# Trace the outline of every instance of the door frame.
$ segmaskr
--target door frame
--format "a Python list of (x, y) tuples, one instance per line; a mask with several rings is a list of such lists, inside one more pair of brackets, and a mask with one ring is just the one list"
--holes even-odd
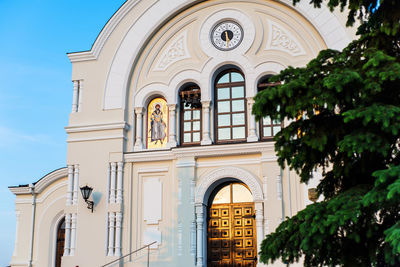
[(263, 206), (264, 197), (260, 179), (250, 172), (244, 169), (236, 167), (223, 167), (212, 170), (201, 177), (200, 176), (198, 185), (196, 186), (195, 201), (196, 229), (196, 267), (205, 267), (207, 264), (207, 221), (206, 219), (208, 202), (212, 192), (214, 191), (216, 187), (223, 183), (230, 182), (239, 182), (247, 185), (252, 194), (255, 207), (256, 219), (257, 251), (260, 251), (260, 244), (264, 237), (264, 204)]

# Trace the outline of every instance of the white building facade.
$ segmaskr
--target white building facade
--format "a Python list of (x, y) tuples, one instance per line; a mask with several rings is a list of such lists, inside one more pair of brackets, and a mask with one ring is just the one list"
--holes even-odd
[[(304, 1), (294, 7), (287, 0), (226, 0), (204, 1), (182, 0), (128, 0), (110, 19), (99, 35), (90, 51), (67, 54), (72, 62), (73, 100), (67, 133), (67, 167), (56, 170), (33, 184), (9, 187), (16, 196), (17, 225), (15, 247), (10, 266), (73, 267), (101, 266), (114, 260), (119, 261), (108, 266), (147, 266), (148, 259), (151, 266), (263, 266), (257, 259), (260, 243), (266, 234), (274, 230), (285, 217), (293, 215), (310, 203), (307, 196), (308, 186), (300, 184), (298, 175), (286, 168), (282, 170), (277, 163), (272, 138), (283, 124), (267, 119), (257, 123), (251, 112), (254, 97), (259, 90), (268, 90), (265, 79), (288, 66), (304, 66), (324, 48), (343, 49), (354, 37), (354, 29), (345, 28), (346, 15), (338, 12), (331, 13), (325, 5), (317, 10)], [(79, 189), (85, 185), (94, 188), (89, 200), (94, 202), (93, 213), (87, 206)], [(123, 256), (151, 243), (151, 247), (119, 260)], [(270, 266), (287, 266), (278, 262)]]

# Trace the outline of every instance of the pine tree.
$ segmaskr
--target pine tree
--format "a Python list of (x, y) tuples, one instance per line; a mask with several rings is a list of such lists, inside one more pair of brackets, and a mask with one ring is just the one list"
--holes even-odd
[[(304, 266), (400, 266), (400, 0), (330, 0), (326, 2), (331, 9), (338, 7), (349, 10), (347, 25), (351, 27), (357, 19), (361, 22), (358, 31), (359, 39), (352, 42), (342, 51), (328, 49), (321, 52), (303, 68), (289, 67), (269, 80), (281, 85), (269, 87), (256, 95), (253, 112), (258, 120), (265, 116), (290, 122), (275, 137), (275, 148), (279, 163), (283, 168), (286, 164), (298, 173), (303, 183), (307, 183), (313, 170), (321, 168), (323, 178), (317, 188), (318, 193), (324, 196), (324, 200), (310, 205), (278, 226), (274, 233), (267, 235), (261, 246), (260, 261), (267, 263), (280, 259), (288, 264), (304, 259)], [(316, 7), (320, 7), (322, 0), (310, 0)]]

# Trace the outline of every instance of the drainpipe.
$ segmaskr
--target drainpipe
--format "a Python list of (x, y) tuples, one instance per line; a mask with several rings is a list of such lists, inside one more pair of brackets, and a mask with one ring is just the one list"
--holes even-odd
[(31, 232), (30, 253), (29, 258), (28, 267), (32, 267), (33, 253), (34, 238), (35, 222), (36, 204), (36, 198), (35, 185), (31, 184), (29, 184), (30, 191), (32, 195), (32, 219)]
[[(290, 173), (290, 169), (288, 165), (287, 167), (287, 171), (288, 187), (288, 194), (289, 208), (288, 206), (289, 210), (289, 217), (292, 217), (292, 211), (291, 194), (291, 190)], [(286, 263), (286, 267), (289, 267), (290, 266), (289, 263)]]
[(290, 173), (290, 169), (287, 165), (287, 171), (288, 187), (288, 193), (289, 209), (289, 217), (292, 217), (292, 207), (291, 194), (291, 190)]

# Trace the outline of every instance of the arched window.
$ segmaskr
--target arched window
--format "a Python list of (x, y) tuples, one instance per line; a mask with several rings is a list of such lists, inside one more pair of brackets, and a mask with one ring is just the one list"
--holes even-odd
[(201, 111), (201, 92), (199, 86), (192, 84), (187, 84), (181, 88), (180, 93), (180, 143), (182, 146), (191, 145), (199, 145), (201, 140), (202, 126), (201, 120), (202, 116)]
[(231, 69), (222, 72), (217, 77), (215, 83), (215, 97), (214, 95), (215, 103), (215, 135), (216, 143), (236, 142), (245, 141), (247, 136), (246, 115), (245, 83), (244, 75), (235, 69)]
[(147, 132), (146, 130), (147, 138), (147, 148), (162, 148), (166, 147), (168, 140), (168, 123), (169, 117), (168, 108), (166, 100), (162, 98), (158, 97), (149, 102), (147, 109)]
[(57, 230), (56, 248), (55, 267), (61, 267), (61, 259), (63, 255), (64, 251), (65, 233), (65, 218), (63, 218), (58, 225)]
[(216, 204), (243, 203), (253, 202), (253, 198), (251, 193), (250, 191), (244, 184), (235, 182), (236, 183), (232, 183), (224, 184), (220, 187), (215, 190), (212, 199), (212, 204)]
[[(261, 120), (259, 125), (260, 127), (260, 139), (263, 140), (272, 140), (275, 135), (281, 130), (282, 126), (282, 122), (278, 120), (272, 120), (268, 115)], [(268, 82), (269, 78), (273, 75), (265, 75), (259, 80), (258, 85), (258, 91), (267, 90), (272, 86), (276, 86), (277, 85), (281, 83), (270, 83)]]

